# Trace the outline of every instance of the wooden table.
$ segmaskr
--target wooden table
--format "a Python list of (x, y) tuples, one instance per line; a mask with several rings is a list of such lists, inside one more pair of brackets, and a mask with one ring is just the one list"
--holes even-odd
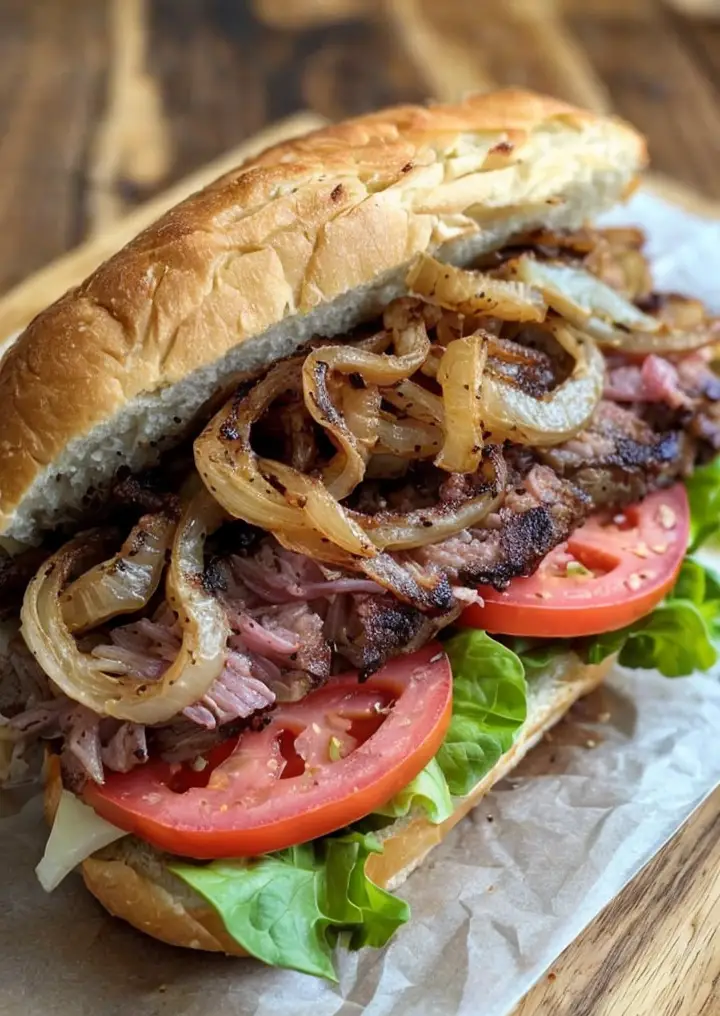
[[(118, 220), (270, 123), (304, 108), (333, 119), (395, 101), (455, 97), (469, 89), (521, 83), (597, 109), (616, 109), (647, 133), (655, 169), (703, 195), (717, 213), (720, 207), (720, 0), (556, 0), (48, 0), (0, 0), (0, 293), (85, 240), (91, 244), (12, 293), (0, 305), (0, 330), (21, 322), (107, 252), (148, 215), (142, 209), (119, 227)], [(716, 1016), (720, 1011), (720, 798), (716, 793), (667, 847), (566, 952), (520, 1006), (516, 1016)]]

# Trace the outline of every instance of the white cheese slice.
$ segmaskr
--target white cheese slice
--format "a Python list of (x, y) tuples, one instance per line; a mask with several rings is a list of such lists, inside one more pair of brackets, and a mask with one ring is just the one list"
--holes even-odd
[(43, 857), (36, 868), (37, 877), (45, 890), (50, 893), (78, 865), (93, 853), (128, 834), (102, 818), (91, 808), (69, 791), (63, 790), (52, 828)]

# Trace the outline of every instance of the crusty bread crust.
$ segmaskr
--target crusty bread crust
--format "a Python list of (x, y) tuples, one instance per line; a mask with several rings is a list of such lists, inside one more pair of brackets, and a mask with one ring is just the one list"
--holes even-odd
[[(245, 955), (244, 951), (229, 937), (216, 913), (184, 883), (168, 872), (159, 853), (129, 837), (107, 848), (83, 862), (82, 873), (86, 886), (110, 913), (127, 921), (140, 930), (169, 944), (235, 955)], [(576, 700), (591, 691), (603, 681), (614, 663), (614, 657), (594, 666), (584, 666), (576, 656), (568, 654), (545, 673), (531, 680), (528, 717), (513, 746), (467, 797), (459, 801), (453, 815), (442, 825), (432, 825), (421, 814), (399, 820), (382, 832), (384, 852), (369, 858), (366, 867), (367, 873), (378, 885), (395, 890), (461, 819), (488, 793), (492, 786), (509, 773), (533, 746), (567, 711)], [(46, 816), (50, 822), (57, 806), (61, 787), (57, 757), (50, 757), (46, 782)]]
[(433, 250), (459, 262), (502, 243), (512, 232), (538, 225), (576, 225), (624, 195), (646, 161), (644, 140), (618, 119), (582, 112), (562, 102), (518, 90), (470, 97), (456, 106), (398, 107), (330, 127), (272, 148), (177, 206), (36, 319), (9, 350), (0, 366), (0, 455), (3, 465), (0, 493), (0, 532), (27, 541), (80, 506), (89, 487), (107, 484), (119, 460), (134, 469), (152, 461), (158, 439), (173, 439), (228, 372), (270, 362), (313, 334), (337, 334), (402, 290), (405, 268), (416, 253)]

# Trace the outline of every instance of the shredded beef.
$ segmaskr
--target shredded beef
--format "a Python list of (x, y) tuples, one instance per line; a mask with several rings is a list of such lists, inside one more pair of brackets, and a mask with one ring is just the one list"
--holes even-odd
[(127, 772), (135, 766), (144, 763), (148, 757), (145, 728), (137, 724), (102, 718), (88, 708), (62, 695), (38, 703), (5, 722), (5, 730), (19, 742), (29, 744), (40, 738), (47, 740), (62, 739), (61, 764), (72, 777), (74, 786), (88, 778), (102, 783), (104, 767), (120, 772)]

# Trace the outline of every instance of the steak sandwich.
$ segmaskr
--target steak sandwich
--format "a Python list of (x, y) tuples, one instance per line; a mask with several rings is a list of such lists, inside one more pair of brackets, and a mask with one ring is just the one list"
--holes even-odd
[(717, 527), (720, 479), (712, 460), (720, 444), (720, 381), (712, 369), (718, 324), (696, 300), (654, 290), (638, 230), (592, 228), (593, 217), (630, 193), (645, 162), (645, 142), (629, 125), (532, 94), (503, 91), (447, 106), (397, 108), (356, 119), (274, 147), (179, 205), (31, 323), (0, 365), (0, 519), (5, 547), (0, 592), (9, 621), (0, 734), (6, 778), (21, 778), (40, 743), (46, 746), (47, 812), (53, 829), (37, 874), (49, 890), (76, 866), (106, 909), (166, 943), (241, 954), (331, 978), (333, 944), (382, 946), (409, 914), (393, 891), (441, 838), (576, 700), (600, 683), (614, 660), (678, 676), (713, 664), (719, 584), (698, 549)]

